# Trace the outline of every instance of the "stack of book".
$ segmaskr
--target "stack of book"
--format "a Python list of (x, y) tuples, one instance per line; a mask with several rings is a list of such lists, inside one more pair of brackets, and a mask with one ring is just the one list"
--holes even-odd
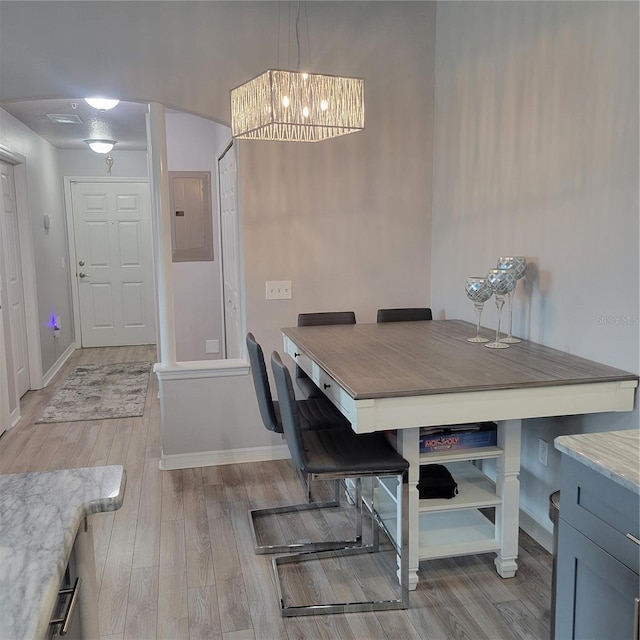
[(422, 427), (420, 431), (420, 452), (424, 453), (483, 447), (496, 446), (497, 442), (497, 426), (495, 422), (486, 422), (457, 425), (426, 427)]

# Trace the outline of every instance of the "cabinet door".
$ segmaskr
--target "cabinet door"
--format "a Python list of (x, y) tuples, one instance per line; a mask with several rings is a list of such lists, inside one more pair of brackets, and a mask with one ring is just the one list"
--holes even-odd
[(634, 638), (634, 630), (639, 621), (634, 619), (634, 600), (639, 594), (639, 576), (561, 519), (559, 525), (556, 612), (556, 638), (564, 640), (630, 640)]

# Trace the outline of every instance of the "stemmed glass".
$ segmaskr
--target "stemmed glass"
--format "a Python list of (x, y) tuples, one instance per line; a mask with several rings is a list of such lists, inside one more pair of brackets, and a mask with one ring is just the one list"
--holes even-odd
[(504, 297), (514, 289), (517, 281), (514, 270), (509, 269), (492, 269), (487, 273), (486, 280), (492, 289), (495, 296), (496, 306), (498, 310), (498, 322), (495, 341), (487, 343), (483, 346), (494, 349), (499, 349), (508, 348), (509, 344), (505, 343), (500, 340), (500, 330), (501, 314), (504, 303)]
[(466, 280), (465, 291), (468, 298), (473, 302), (477, 320), (476, 332), (476, 336), (471, 338), (467, 338), (467, 341), (477, 343), (485, 343), (490, 341), (486, 338), (480, 336), (480, 322), (484, 304), (493, 294), (493, 289), (490, 287), (485, 278), (479, 277), (468, 277)]
[[(516, 280), (521, 279), (525, 273), (527, 263), (525, 256), (506, 256), (498, 258), (497, 269), (510, 269), (514, 271)], [(510, 344), (515, 344), (521, 342), (521, 340), (512, 336), (513, 301), (517, 288), (517, 281), (515, 287), (507, 294), (508, 298), (509, 328), (507, 337), (501, 339), (501, 341)]]

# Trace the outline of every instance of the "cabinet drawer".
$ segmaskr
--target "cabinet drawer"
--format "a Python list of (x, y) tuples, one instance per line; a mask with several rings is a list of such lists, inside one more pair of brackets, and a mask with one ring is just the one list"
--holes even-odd
[(634, 572), (638, 573), (640, 562), (640, 545), (628, 535), (640, 540), (639, 496), (633, 492), (565, 455), (562, 459), (562, 473), (560, 517), (592, 540), (603, 549), (618, 559)]

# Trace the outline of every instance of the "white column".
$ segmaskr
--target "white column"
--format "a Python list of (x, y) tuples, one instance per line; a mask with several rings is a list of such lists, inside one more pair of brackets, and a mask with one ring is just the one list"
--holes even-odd
[(172, 277), (172, 263), (169, 184), (167, 156), (165, 111), (163, 105), (156, 103), (150, 103), (147, 118), (148, 157), (151, 200), (157, 299), (158, 303), (157, 313), (158, 341), (160, 363), (164, 366), (172, 366), (176, 364), (173, 282)]

